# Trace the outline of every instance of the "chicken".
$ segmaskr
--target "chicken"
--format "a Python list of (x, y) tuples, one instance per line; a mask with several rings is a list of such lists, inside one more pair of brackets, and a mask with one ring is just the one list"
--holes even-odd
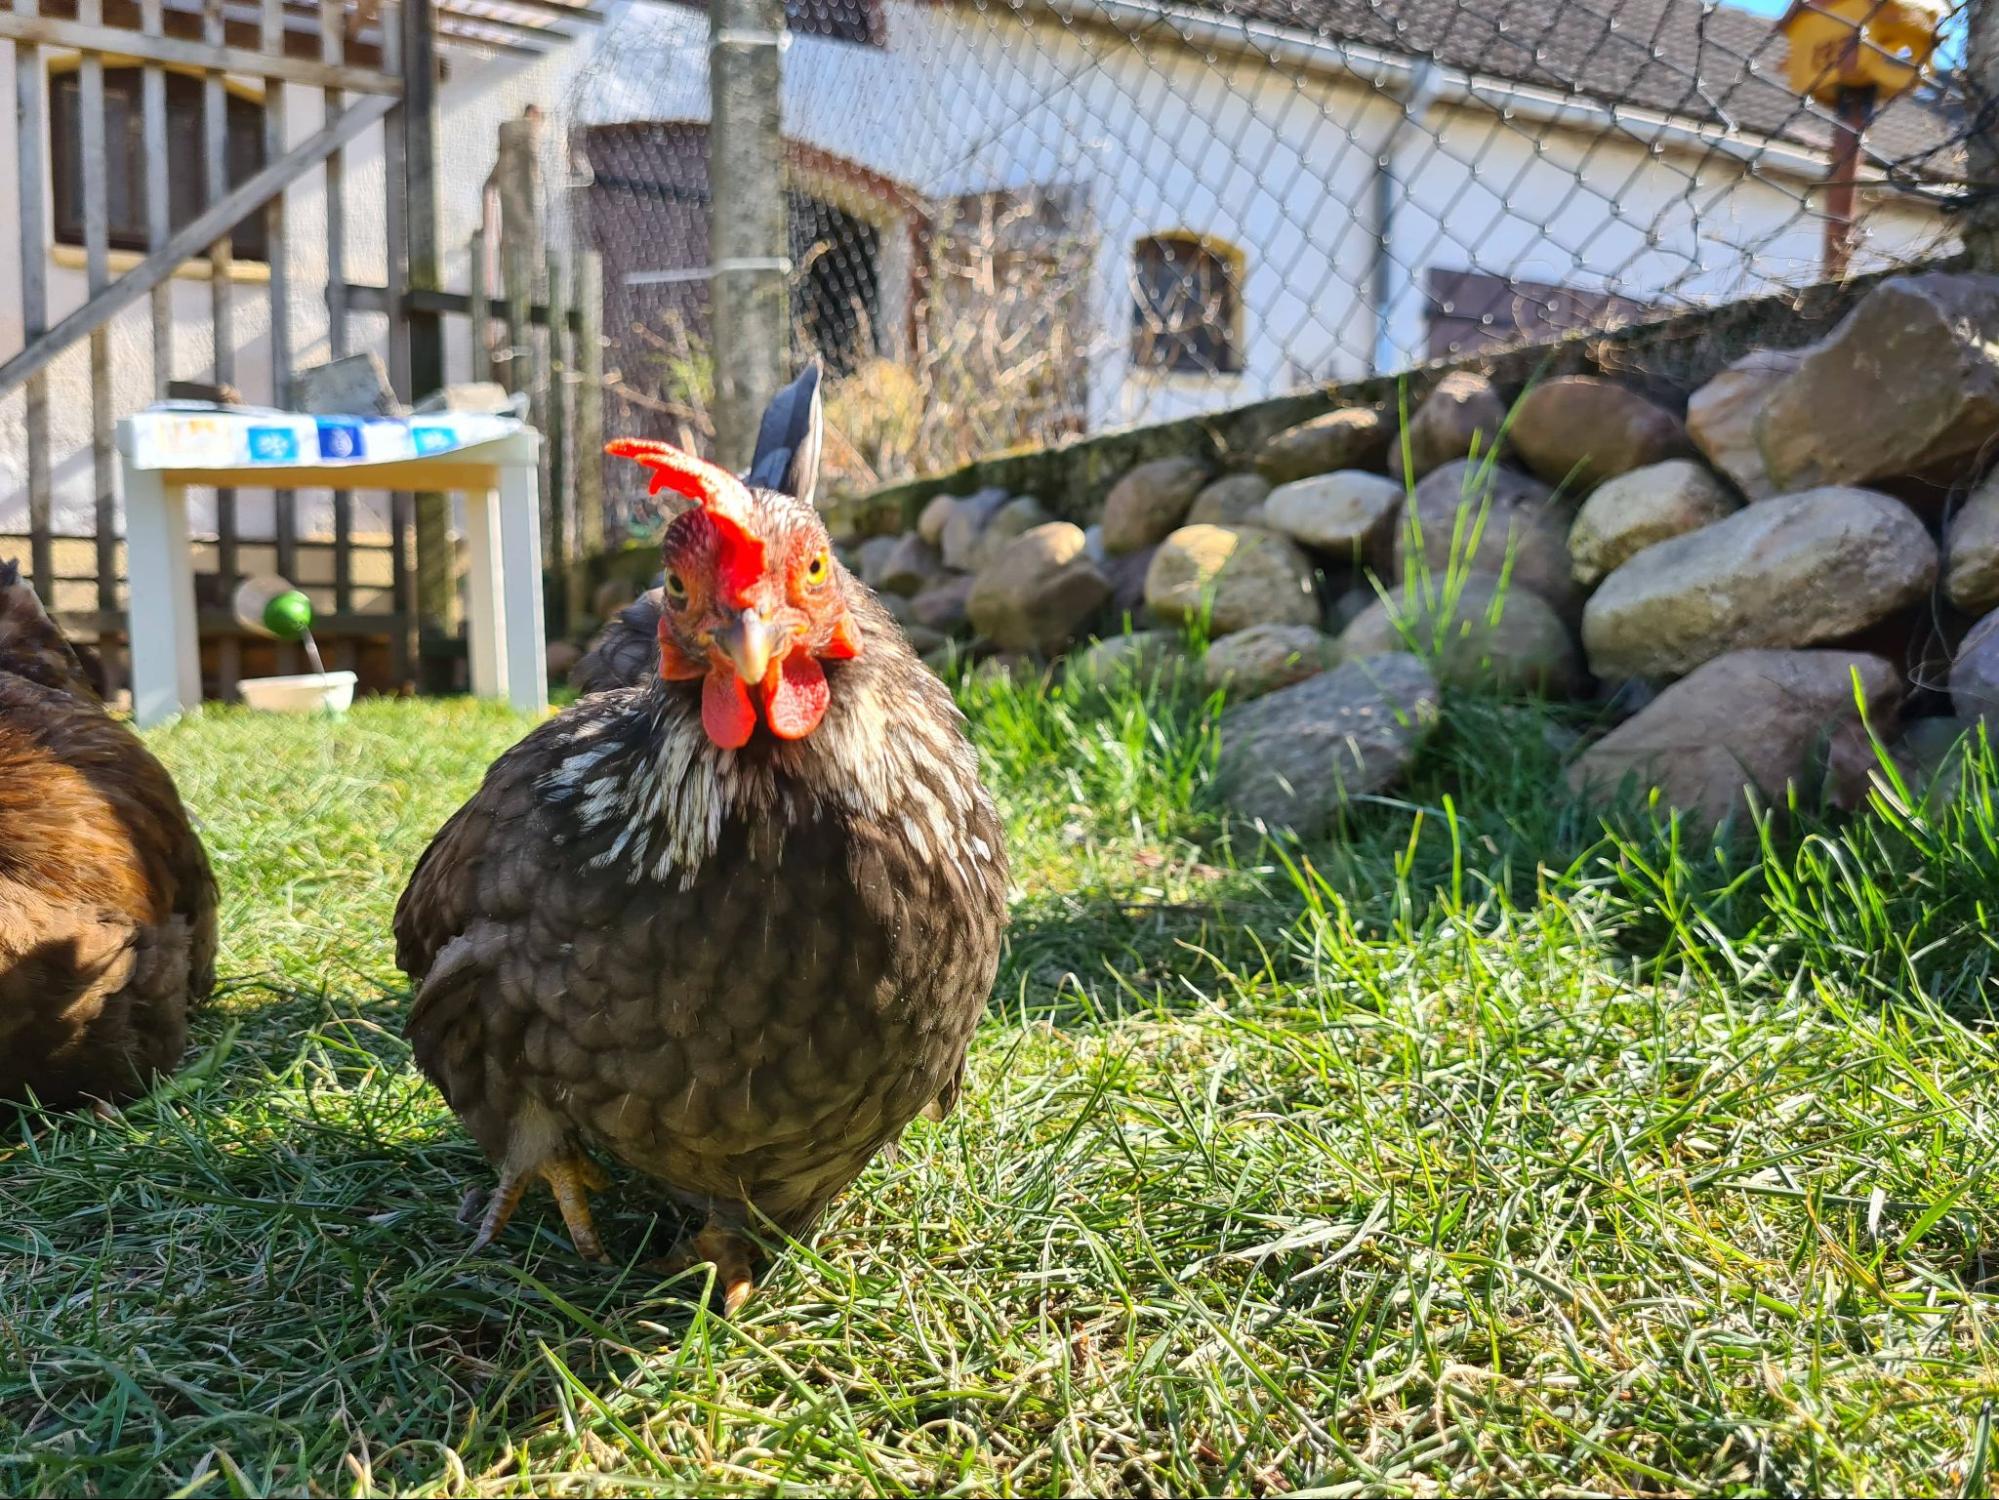
[(80, 660), (10, 561), (0, 564), (0, 1105), (17, 1106), (31, 1095), (50, 1107), (127, 1098), (176, 1065), (184, 1049), (189, 1011), (213, 989), (216, 941), (216, 889), (203, 846), (193, 830), (171, 777), (129, 728), (107, 715)]
[(655, 469), (654, 482), (700, 501), (670, 522), (662, 544), (667, 570), (651, 658), (633, 683), (587, 696), (505, 753), (420, 859), (395, 914), (398, 963), (417, 985), (406, 1028), (417, 1061), (500, 1172), (473, 1247), (491, 1244), (535, 1178), (549, 1185), (580, 1255), (605, 1259), (587, 1199), (606, 1179), (589, 1152), (602, 1153), (656, 1181), (706, 1222), (668, 1258), (671, 1269), (711, 1260), (729, 1312), (753, 1289), (754, 1229), (801, 1234), (919, 1111), (941, 1118), (957, 1101), (967, 1046), (995, 979), (1008, 874), (999, 823), (951, 696), (910, 652), (892, 618), (833, 557), (797, 462), (785, 495), (658, 444), (612, 444)]

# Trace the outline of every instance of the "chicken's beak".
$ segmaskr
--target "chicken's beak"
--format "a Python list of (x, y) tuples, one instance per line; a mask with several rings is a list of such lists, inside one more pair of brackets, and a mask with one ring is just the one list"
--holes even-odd
[(772, 661), (787, 643), (786, 631), (777, 623), (753, 609), (745, 611), (734, 621), (715, 632), (714, 642), (734, 667), (743, 683), (753, 686), (762, 682)]

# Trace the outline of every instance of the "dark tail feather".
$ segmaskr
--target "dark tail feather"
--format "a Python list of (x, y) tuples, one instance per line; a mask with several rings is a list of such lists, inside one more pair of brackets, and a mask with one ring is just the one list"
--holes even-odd
[(747, 479), (752, 485), (794, 495), (810, 504), (816, 488), (822, 436), (821, 364), (816, 356), (803, 372), (773, 398), (762, 419)]
[(94, 699), (99, 696), (96, 680), (45, 610), (34, 590), (22, 581), (18, 559), (0, 561), (0, 671), (8, 671), (50, 687)]

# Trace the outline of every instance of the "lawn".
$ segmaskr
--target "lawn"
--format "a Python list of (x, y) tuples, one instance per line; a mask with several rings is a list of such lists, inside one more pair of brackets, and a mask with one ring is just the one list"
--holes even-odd
[(1129, 690), (1092, 703), (990, 682), (964, 690), (1010, 830), (1019, 885), (1009, 948), (959, 1113), (912, 1127), (896, 1161), (878, 1161), (734, 1323), (697, 1308), (700, 1286), (638, 1269), (676, 1230), (628, 1180), (598, 1216), (619, 1268), (579, 1263), (545, 1197), (534, 1197), (494, 1250), (467, 1258), (458, 1202), (487, 1168), (408, 1057), (388, 919), (416, 854), (524, 722), (468, 703), (367, 702), (334, 727), (219, 711), (151, 737), (201, 821), (223, 890), (223, 985), (180, 1077), (119, 1117), (50, 1120), (0, 1146), (0, 1494), (910, 1493), (1984, 1492), (1999, 1335), (1981, 1247), (1995, 1246), (1991, 898), (1999, 886), (1991, 755), (1977, 754), (1949, 811), (1885, 787), (1870, 816), (1833, 825), (1798, 810), (1783, 831), (1725, 849), (1662, 828), (1619, 834), (1553, 793), (1561, 728), (1539, 711), (1457, 700), (1402, 795), (1357, 807), (1338, 835), (1302, 848), (1225, 830), (1208, 808), (1212, 705)]

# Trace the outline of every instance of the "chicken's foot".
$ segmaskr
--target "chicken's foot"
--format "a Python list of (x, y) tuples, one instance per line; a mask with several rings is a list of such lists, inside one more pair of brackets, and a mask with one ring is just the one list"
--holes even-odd
[(548, 1159), (529, 1169), (504, 1171), (489, 1199), (471, 1250), (474, 1254), (490, 1246), (513, 1215), (531, 1181), (538, 1177), (549, 1186), (579, 1255), (589, 1261), (606, 1262), (609, 1258), (593, 1225), (587, 1194), (606, 1188), (610, 1183), (601, 1168), (581, 1153)]
[(720, 1292), (723, 1312), (733, 1318), (756, 1289), (752, 1267), (755, 1247), (742, 1232), (711, 1218), (703, 1229), (691, 1238), (683, 1236), (663, 1259), (654, 1263), (654, 1269), (669, 1280), (703, 1263), (711, 1263), (716, 1267), (715, 1288)]

